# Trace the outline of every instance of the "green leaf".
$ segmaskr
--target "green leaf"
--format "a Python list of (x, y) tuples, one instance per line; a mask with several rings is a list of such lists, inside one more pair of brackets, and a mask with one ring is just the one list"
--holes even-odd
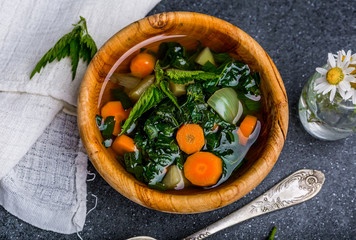
[[(88, 52), (90, 56), (90, 60), (91, 60), (97, 51), (97, 47), (94, 40), (93, 40), (91, 36), (88, 33), (84, 35), (83, 36), (81, 39), (81, 45), (82, 45), (86, 46), (88, 50), (85, 51)], [(87, 30), (86, 31), (87, 33)]]
[(176, 98), (170, 90), (169, 87), (169, 83), (166, 81), (161, 81), (160, 84), (161, 89), (166, 95), (175, 105), (179, 110), (180, 108), (180, 106), (179, 106)]
[(273, 240), (276, 232), (277, 228), (275, 225), (271, 231), (270, 236), (269, 234), (268, 240)]
[(164, 42), (160, 44), (158, 52), (158, 59), (160, 59), (162, 64), (162, 66), (166, 67), (170, 66), (175, 68), (187, 70), (191, 69), (195, 66), (191, 64), (190, 64), (184, 47), (180, 44), (176, 42)]
[(74, 80), (79, 61), (79, 49), (80, 45), (79, 44), (80, 40), (76, 38), (70, 42), (70, 53), (72, 69), (72, 80)]
[(237, 62), (231, 62), (225, 65), (224, 69), (220, 75), (218, 86), (221, 87), (232, 87), (239, 92), (240, 92), (257, 96), (260, 95), (259, 85), (260, 81), (260, 77), (258, 73), (257, 73), (252, 76), (248, 65), (244, 63), (236, 61)]
[(103, 119), (100, 115), (96, 115), (95, 117), (96, 123), (103, 136), (104, 140), (102, 143), (106, 148), (110, 147), (112, 143), (112, 135), (114, 128), (115, 124), (115, 120), (113, 116), (110, 116), (105, 119), (105, 122)]
[(213, 52), (213, 55), (214, 59), (218, 65), (225, 63), (229, 61), (232, 61), (233, 60), (230, 54), (226, 53), (217, 53)]
[(110, 116), (106, 117), (106, 118), (104, 122), (104, 126), (102, 131), (102, 135), (105, 139), (113, 137), (112, 136), (115, 124), (115, 117), (113, 116)]
[(129, 116), (122, 127), (122, 131), (121, 131), (120, 135), (124, 134), (139, 117), (144, 113), (150, 109), (155, 106), (163, 99), (164, 95), (160, 88), (159, 87), (155, 85), (151, 85), (141, 96), (131, 111)]
[(201, 71), (188, 71), (176, 69), (167, 69), (165, 73), (169, 80), (175, 83), (181, 84), (185, 84), (189, 82), (194, 80), (198, 81), (203, 80), (218, 79), (219, 76), (214, 73)]
[(258, 98), (255, 100), (254, 100), (247, 95), (240, 94), (239, 97), (239, 98), (242, 102), (244, 106), (244, 115), (251, 114), (249, 115), (257, 113), (260, 109), (261, 107), (261, 103)]
[(63, 58), (67, 56), (69, 56), (70, 52), (70, 45), (67, 45), (63, 47), (63, 48), (58, 54), (56, 58), (57, 58), (57, 61), (59, 61)]
[(40, 73), (41, 69), (45, 67), (49, 63), (56, 59), (59, 61), (64, 58), (70, 56), (71, 60), (72, 70), (72, 80), (74, 80), (79, 60), (81, 57), (85, 62), (89, 63), (95, 54), (97, 50), (96, 44), (92, 38), (88, 33), (86, 24), (86, 20), (82, 17), (80, 17), (80, 21), (76, 24), (73, 24), (74, 28), (71, 32), (66, 34), (56, 42), (54, 46), (44, 55), (36, 65), (32, 72), (31, 71), (30, 80), (36, 73)]
[(217, 67), (209, 61), (205, 63), (203, 67), (202, 65), (202, 70), (206, 72), (210, 72), (215, 73), (217, 72)]
[(143, 164), (142, 153), (139, 151), (135, 151), (133, 152), (125, 153), (124, 156), (124, 161), (126, 168), (127, 171), (135, 175), (136, 178), (141, 181), (144, 181), (144, 168)]
[(132, 107), (133, 105), (131, 100), (125, 92), (120, 88), (114, 88), (116, 89), (111, 89), (111, 93), (115, 101), (120, 101), (124, 109), (126, 110)]
[(199, 84), (189, 84), (187, 88), (187, 101), (193, 101), (199, 103), (205, 103), (205, 95), (204, 97), (202, 86)]
[(90, 53), (91, 51), (86, 45), (82, 44), (80, 47), (79, 56), (82, 60), (88, 64), (89, 64), (90, 60), (91, 62), (91, 57)]
[(159, 61), (160, 60), (158, 60), (155, 65), (154, 71), (155, 73), (156, 83), (157, 81), (158, 85), (163, 78), (164, 72), (161, 67)]
[[(59, 56), (58, 58), (61, 59), (64, 57), (69, 56), (68, 47), (72, 38), (73, 33), (69, 33), (65, 35), (59, 40), (57, 42), (40, 60), (35, 67), (30, 76), (30, 80), (37, 72), (39, 73), (42, 68), (46, 66), (46, 64), (51, 62)], [(67, 47), (64, 51), (62, 50)]]

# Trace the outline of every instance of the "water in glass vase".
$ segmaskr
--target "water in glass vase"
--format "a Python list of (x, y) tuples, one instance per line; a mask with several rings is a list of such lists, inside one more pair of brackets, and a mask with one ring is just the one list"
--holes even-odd
[(356, 131), (356, 106), (350, 100), (344, 101), (341, 96), (337, 93), (332, 103), (329, 99), (329, 94), (323, 95), (318, 93), (314, 90), (315, 84), (315, 80), (322, 76), (317, 71), (309, 80), (302, 92), (299, 102), (299, 116), (305, 130), (311, 135), (322, 140), (338, 140), (347, 137)]

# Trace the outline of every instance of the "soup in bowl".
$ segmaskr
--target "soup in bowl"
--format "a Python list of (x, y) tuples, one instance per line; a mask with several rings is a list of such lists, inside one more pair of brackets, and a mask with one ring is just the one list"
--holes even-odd
[(286, 93), (278, 71), (266, 52), (248, 35), (236, 27), (220, 19), (197, 13), (175, 12), (155, 15), (133, 23), (116, 34), (98, 51), (88, 68), (81, 87), (78, 102), (78, 123), (83, 143), (94, 166), (107, 182), (123, 195), (141, 205), (161, 211), (179, 213), (191, 213), (209, 211), (226, 205), (235, 201), (245, 195), (261, 182), (274, 165), (282, 148), (286, 136), (288, 121), (288, 107)]

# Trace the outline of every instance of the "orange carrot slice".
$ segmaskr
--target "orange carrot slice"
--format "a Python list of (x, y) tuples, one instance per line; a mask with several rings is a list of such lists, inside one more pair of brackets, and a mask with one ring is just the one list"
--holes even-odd
[(101, 116), (105, 119), (109, 116), (114, 116), (115, 120), (115, 125), (113, 133), (113, 135), (117, 136), (121, 131), (121, 128), (120, 123), (124, 120), (128, 118), (129, 114), (131, 109), (125, 110), (124, 109), (120, 101), (109, 101), (102, 107), (101, 112)]
[(112, 149), (117, 153), (120, 155), (123, 155), (124, 153), (137, 151), (138, 150), (135, 144), (133, 139), (125, 135), (121, 135), (122, 136), (117, 136), (112, 145)]
[(241, 129), (242, 134), (246, 137), (249, 137), (253, 131), (256, 125), (257, 121), (257, 117), (251, 115), (247, 115), (241, 123), (239, 129)]
[(154, 56), (150, 54), (146, 53), (141, 53), (137, 55), (131, 60), (130, 66), (131, 74), (134, 76), (141, 78), (143, 78), (149, 75), (153, 70), (154, 69), (156, 60)]
[(183, 168), (185, 177), (193, 184), (199, 186), (210, 186), (217, 183), (217, 182), (221, 176), (223, 169), (222, 159), (218, 157), (212, 153), (208, 152), (197, 152), (187, 158)]
[(237, 133), (239, 136), (239, 144), (244, 145), (246, 145), (249, 137), (255, 128), (257, 123), (257, 119), (256, 117), (251, 115), (247, 115), (241, 123), (237, 132)]
[(181, 126), (179, 130), (177, 132), (176, 139), (181, 150), (188, 154), (191, 154), (200, 151), (201, 148), (205, 145), (205, 141), (203, 129), (197, 124), (186, 124), (182, 126)]

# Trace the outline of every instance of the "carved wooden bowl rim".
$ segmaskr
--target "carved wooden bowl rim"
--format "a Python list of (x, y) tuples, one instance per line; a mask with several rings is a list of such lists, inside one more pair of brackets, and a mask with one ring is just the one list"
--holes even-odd
[[(160, 211), (175, 213), (195, 213), (213, 210), (227, 205), (243, 197), (261, 182), (271, 170), (279, 155), (284, 143), (288, 126), (288, 104), (283, 82), (275, 65), (260, 45), (247, 34), (234, 25), (217, 18), (199, 13), (179, 12), (171, 12), (153, 15), (133, 23), (117, 33), (105, 43), (95, 56), (88, 67), (80, 88), (78, 100), (78, 122), (81, 138), (91, 162), (104, 179), (115, 189), (129, 199), (143, 206)], [(198, 32), (207, 30), (234, 41), (229, 48), (235, 49), (242, 59), (249, 59), (261, 73), (263, 85), (262, 90), (269, 111), (268, 116), (269, 127), (263, 147), (256, 160), (242, 174), (232, 181), (210, 190), (199, 190), (188, 193), (179, 193), (163, 192), (149, 188), (145, 184), (138, 181), (130, 174), (124, 168), (115, 158), (111, 150), (102, 146), (102, 138), (95, 121), (95, 115), (98, 111), (98, 96), (104, 80), (115, 61), (132, 45), (131, 41), (136, 41), (166, 33), (171, 34), (177, 34), (185, 29), (191, 29)]]

